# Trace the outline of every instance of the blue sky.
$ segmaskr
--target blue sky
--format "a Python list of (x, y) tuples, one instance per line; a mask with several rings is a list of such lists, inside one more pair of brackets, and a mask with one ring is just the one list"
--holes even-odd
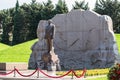
[[(0, 3), (0, 10), (5, 9), (6, 9), (10, 8), (15, 7), (16, 1), (17, 0), (1, 0)], [(69, 8), (70, 11), (72, 7), (72, 5), (73, 5), (75, 1), (83, 1), (81, 0), (65, 0), (67, 4), (67, 5)], [(89, 2), (89, 5), (92, 10), (94, 7), (94, 3), (95, 5), (96, 0), (86, 0), (84, 1)], [(19, 0), (19, 4), (22, 5), (24, 3), (30, 3), (32, 1), (30, 0)], [(35, 0), (38, 2), (46, 2), (48, 0)], [(56, 4), (58, 1), (59, 0), (52, 0), (53, 4)]]

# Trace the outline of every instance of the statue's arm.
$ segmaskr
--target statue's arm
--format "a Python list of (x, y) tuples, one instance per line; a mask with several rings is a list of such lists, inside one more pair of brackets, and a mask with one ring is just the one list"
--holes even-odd
[(54, 39), (55, 33), (55, 25), (53, 25), (52, 30), (52, 36)]

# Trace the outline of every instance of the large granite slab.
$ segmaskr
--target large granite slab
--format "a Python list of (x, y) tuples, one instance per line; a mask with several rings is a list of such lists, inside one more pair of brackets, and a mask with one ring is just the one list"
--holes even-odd
[[(52, 18), (53, 22), (56, 26), (56, 30), (55, 34), (54, 43), (55, 52), (58, 56), (60, 60), (60, 64), (62, 68), (67, 69), (72, 69), (70, 68), (78, 69), (82, 69), (85, 67), (90, 69), (91, 68), (102, 68), (111, 67), (114, 63), (116, 59), (116, 55), (118, 54), (118, 51), (114, 34), (113, 29), (112, 20), (109, 16), (105, 15), (101, 15), (93, 11), (86, 10), (88, 11), (80, 10), (73, 10), (66, 14), (58, 14), (54, 17)], [(45, 42), (42, 38), (44, 37), (45, 33), (44, 34), (45, 28), (46, 24), (47, 26), (47, 21), (43, 20), (41, 20), (38, 25), (37, 33), (39, 40), (36, 44), (40, 46), (34, 47), (34, 48), (36, 52), (35, 53), (40, 54), (38, 55), (42, 54), (42, 49), (44, 52), (46, 48), (46, 44)], [(33, 53), (31, 55), (30, 61), (34, 58)], [(29, 66), (32, 66), (32, 63), (37, 63), (34, 61), (31, 63), (29, 62)], [(38, 56), (35, 60), (40, 59), (40, 56)], [(32, 51), (34, 52), (34, 50)], [(38, 60), (37, 62), (39, 62)]]

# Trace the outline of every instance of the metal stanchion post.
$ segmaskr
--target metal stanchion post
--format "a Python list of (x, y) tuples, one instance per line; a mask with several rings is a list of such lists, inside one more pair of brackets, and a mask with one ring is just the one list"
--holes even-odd
[(86, 78), (86, 72), (85, 70), (84, 78)]
[(15, 69), (16, 69), (14, 65), (14, 76), (15, 78), (16, 76), (16, 70)]
[(85, 71), (84, 78), (86, 78), (86, 66), (85, 69), (84, 67)]
[(73, 70), (72, 73), (72, 78), (70, 79), (73, 79)]
[(72, 78), (71, 78), (72, 80), (74, 75), (73, 74), (73, 66), (72, 68)]
[(37, 78), (39, 78), (39, 67), (37, 70)]

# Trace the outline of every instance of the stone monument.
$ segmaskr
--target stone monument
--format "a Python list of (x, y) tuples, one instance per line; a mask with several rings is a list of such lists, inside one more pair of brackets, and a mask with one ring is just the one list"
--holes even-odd
[(29, 68), (35, 69), (36, 68), (44, 69), (50, 71), (54, 70), (51, 68), (55, 66), (56, 66), (56, 70), (61, 70), (61, 68), (59, 64), (59, 59), (57, 55), (55, 54), (54, 49), (53, 43), (53, 39), (55, 35), (55, 26), (52, 22), (52, 20), (50, 20), (46, 21), (46, 23), (48, 25), (41, 26), (41, 33), (39, 33), (37, 34), (39, 39), (39, 41), (34, 44), (31, 48), (32, 52), (31, 57), (29, 63)]
[[(54, 18), (53, 16), (52, 20), (56, 27), (55, 35), (53, 41), (54, 50), (51, 51), (53, 51), (52, 53), (56, 56), (55, 58), (55, 62), (56, 60), (58, 65), (60, 62), (60, 66), (63, 68), (61, 69), (72, 69), (70, 68), (77, 69), (81, 69), (85, 68), (89, 69), (98, 68), (103, 68), (110, 67), (114, 64), (116, 59), (116, 55), (118, 54), (118, 51), (114, 34), (113, 29), (112, 21), (110, 17), (106, 15), (102, 15), (95, 13), (97, 12), (86, 10), (86, 11), (78, 9), (79, 10), (73, 10), (66, 14), (57, 14)], [(34, 44), (31, 49), (32, 49), (32, 53), (29, 62), (29, 67), (34, 68), (36, 64), (44, 63), (42, 60), (41, 55), (46, 52), (47, 48), (47, 45), (44, 39), (43, 38), (45, 34), (45, 26), (47, 25), (47, 21), (43, 20), (41, 20), (38, 25), (37, 34), (39, 41)]]

